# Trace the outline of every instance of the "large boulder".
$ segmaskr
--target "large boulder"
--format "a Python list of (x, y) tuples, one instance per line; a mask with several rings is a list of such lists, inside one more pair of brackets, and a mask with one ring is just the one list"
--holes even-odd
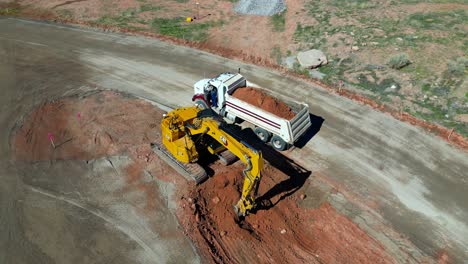
[(286, 10), (286, 5), (284, 0), (241, 0), (235, 5), (234, 10), (238, 13), (248, 15), (273, 16), (272, 15), (280, 13)]
[(325, 55), (322, 51), (315, 49), (314, 49), (298, 53), (297, 58), (301, 66), (305, 68), (316, 68), (322, 65), (324, 65), (328, 63), (327, 59)]

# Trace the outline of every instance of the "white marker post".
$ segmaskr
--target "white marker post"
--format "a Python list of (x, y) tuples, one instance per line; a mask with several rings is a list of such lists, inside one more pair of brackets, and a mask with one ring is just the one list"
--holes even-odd
[(53, 140), (54, 137), (52, 133), (48, 132), (48, 138), (51, 143), (51, 144), (55, 150), (56, 147)]

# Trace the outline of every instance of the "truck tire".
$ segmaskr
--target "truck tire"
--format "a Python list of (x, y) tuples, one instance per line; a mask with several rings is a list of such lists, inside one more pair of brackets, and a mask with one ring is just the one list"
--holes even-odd
[(201, 99), (195, 99), (195, 101), (194, 102), (197, 107), (202, 110), (207, 109), (209, 108), (206, 102)]
[(258, 127), (255, 127), (254, 132), (257, 136), (262, 142), (267, 143), (269, 140), (271, 136), (271, 133), (262, 128)]
[(273, 135), (270, 142), (274, 149), (279, 150), (277, 151), (282, 151), (286, 149), (287, 149), (288, 145), (282, 138), (277, 135)]

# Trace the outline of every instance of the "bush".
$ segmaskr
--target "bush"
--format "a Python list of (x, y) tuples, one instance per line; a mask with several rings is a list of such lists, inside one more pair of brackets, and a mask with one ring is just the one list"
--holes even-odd
[(276, 14), (272, 16), (271, 15), (271, 20), (273, 27), (274, 31), (281, 32), (285, 30), (285, 19), (286, 11), (281, 12), (283, 13)]
[(388, 62), (388, 64), (391, 68), (396, 69), (400, 69), (411, 64), (411, 60), (410, 62), (408, 55), (405, 53), (401, 53), (391, 57)]
[(465, 69), (465, 65), (456, 61), (448, 61), (447, 66), (447, 71), (449, 75), (456, 76), (462, 76), (464, 73)]
[(457, 59), (457, 62), (465, 66), (466, 67), (468, 67), (468, 59), (464, 57), (461, 57)]

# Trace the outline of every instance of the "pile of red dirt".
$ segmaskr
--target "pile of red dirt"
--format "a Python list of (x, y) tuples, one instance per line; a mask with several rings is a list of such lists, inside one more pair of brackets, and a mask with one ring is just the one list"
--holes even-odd
[(29, 116), (25, 117), (22, 124), (17, 128), (15, 137), (12, 139), (16, 158), (20, 160), (32, 161), (68, 159), (83, 160), (89, 160), (122, 153), (134, 146), (145, 144), (159, 140), (159, 125), (162, 117), (163, 111), (144, 101), (108, 91), (91, 94), (83, 98), (69, 97), (54, 101), (44, 103), (34, 110)]
[(369, 236), (348, 218), (340, 214), (329, 204), (325, 202), (315, 209), (305, 209), (297, 207), (297, 200), (301, 199), (299, 194), (294, 192), (289, 176), (269, 165), (265, 169), (260, 187), (259, 196), (268, 196), (270, 201), (274, 206), (260, 210), (246, 217), (240, 225), (234, 221), (233, 205), (239, 200), (242, 181), (241, 172), (243, 165), (238, 163), (227, 167), (214, 165), (216, 175), (181, 199), (178, 214), (181, 223), (192, 240), (210, 262), (221, 263), (396, 263), (394, 259), (386, 253), (384, 247), (378, 242)]
[(261, 90), (251, 87), (243, 87), (235, 90), (232, 95), (237, 98), (246, 102), (262, 109), (284, 119), (291, 120), (295, 115), (291, 108), (283, 102), (275, 98), (268, 95)]

